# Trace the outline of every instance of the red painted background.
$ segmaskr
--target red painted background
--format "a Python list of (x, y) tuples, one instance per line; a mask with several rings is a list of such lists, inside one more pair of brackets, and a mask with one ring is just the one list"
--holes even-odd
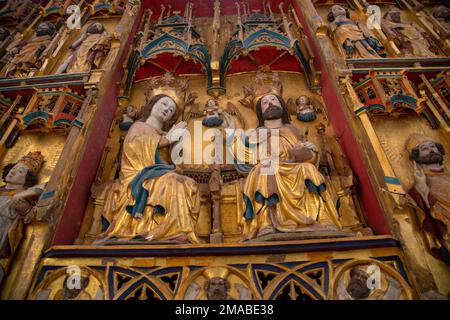
[[(78, 170), (71, 187), (63, 214), (55, 234), (53, 245), (63, 245), (73, 244), (74, 239), (78, 236), (84, 216), (90, 195), (90, 188), (93, 182), (103, 154), (104, 147), (107, 141), (108, 135), (117, 106), (118, 85), (123, 75), (122, 66), (127, 55), (128, 49), (137, 30), (143, 12), (141, 9), (130, 34), (126, 45), (116, 69), (108, 85), (107, 94), (102, 101), (87, 140), (86, 147)], [(310, 29), (303, 16), (296, 1), (292, 1), (294, 6), (307, 35), (315, 55), (318, 61), (317, 66), (322, 72), (321, 82), (323, 99), (328, 109), (329, 116), (335, 131), (339, 138), (339, 142), (350, 163), (351, 167), (358, 179), (359, 183), (358, 189), (368, 224), (378, 234), (390, 234), (386, 218), (380, 205), (374, 195), (376, 191), (372, 185), (357, 142), (353, 135), (342, 110), (343, 106), (339, 102), (338, 95), (332, 81), (326, 71), (325, 63), (321, 58), (318, 48), (315, 43)], [(153, 19), (159, 15), (160, 3), (171, 3), (175, 9), (183, 12), (186, 1), (179, 0), (161, 1), (143, 0), (144, 7), (153, 9)], [(194, 16), (213, 16), (213, 0), (203, 1), (196, 0), (194, 6)], [(237, 14), (233, 0), (221, 0), (222, 15), (229, 14)], [(137, 79), (162, 71), (147, 65), (137, 73)], [(261, 9), (262, 1), (258, 0), (249, 1), (251, 9)], [(286, 63), (291, 57), (287, 56), (285, 60), (281, 59), (278, 63), (280, 68), (286, 67)], [(278, 13), (278, 4), (282, 1), (272, 1), (272, 10)], [(180, 71), (184, 69), (194, 68), (198, 67), (192, 63), (182, 67)], [(300, 71), (300, 65), (296, 62), (294, 71)], [(232, 68), (240, 68), (238, 64)]]

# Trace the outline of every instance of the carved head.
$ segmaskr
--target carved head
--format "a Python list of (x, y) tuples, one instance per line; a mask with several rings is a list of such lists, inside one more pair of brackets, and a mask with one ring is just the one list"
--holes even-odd
[(259, 122), (259, 126), (264, 126), (264, 120), (270, 120), (281, 119), (284, 124), (290, 123), (289, 113), (288, 108), (284, 100), (280, 96), (272, 94), (267, 94), (259, 99), (256, 105), (256, 112)]
[(333, 22), (337, 17), (341, 16), (345, 16), (346, 18), (350, 18), (350, 13), (348, 9), (340, 5), (333, 5), (330, 9), (328, 13), (327, 19), (329, 22)]
[(417, 146), (412, 149), (410, 155), (410, 159), (420, 164), (433, 164), (437, 163), (442, 165), (444, 159), (445, 151), (443, 145), (440, 143), (429, 140), (421, 143)]
[(6, 40), (6, 39), (10, 34), (9, 30), (3, 27), (0, 27), (0, 41), (2, 41)]
[(8, 164), (3, 168), (2, 177), (3, 181), (14, 184), (19, 185), (30, 187), (36, 185), (38, 180), (37, 178), (37, 174), (32, 170), (24, 163), (19, 162), (17, 163), (12, 163)]
[(39, 24), (36, 30), (36, 35), (39, 36), (45, 36), (43, 35), (53, 36), (56, 30), (54, 25), (52, 23), (48, 22), (43, 22)]
[(100, 34), (104, 32), (104, 28), (103, 24), (99, 22), (94, 22), (96, 23), (92, 23), (87, 29), (87, 33), (92, 34)]
[(220, 277), (213, 277), (205, 282), (204, 291), (205, 289), (206, 295), (208, 300), (226, 300), (228, 295), (228, 292), (231, 286), (228, 280)]
[(85, 276), (81, 275), (80, 278), (79, 285), (72, 283), (71, 279), (72, 275), (67, 275), (64, 280), (62, 292), (62, 300), (70, 300), (74, 299), (88, 286), (89, 282), (89, 275)]
[(401, 11), (397, 8), (390, 8), (392, 9), (388, 10), (384, 16), (384, 20), (385, 19), (398, 23), (402, 22), (401, 21)]
[(371, 289), (367, 286), (367, 281), (369, 278), (369, 274), (365, 271), (361, 269), (357, 268), (353, 268), (350, 272), (350, 279), (346, 289), (350, 296), (356, 299), (362, 299), (366, 298), (370, 295)]
[(443, 22), (450, 23), (450, 8), (449, 8), (445, 6), (439, 6), (433, 10), (433, 15), (438, 21)]
[(148, 102), (143, 108), (141, 121), (146, 122), (149, 117), (152, 116), (157, 119), (162, 123), (165, 128), (170, 128), (177, 119), (177, 106), (173, 99), (168, 96), (163, 94), (159, 94), (152, 97)]

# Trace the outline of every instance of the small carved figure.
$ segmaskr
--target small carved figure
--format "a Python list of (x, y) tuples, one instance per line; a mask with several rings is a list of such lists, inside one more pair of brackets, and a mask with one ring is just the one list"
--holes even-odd
[(450, 266), (450, 201), (449, 197), (450, 193), (450, 177), (449, 173), (445, 171), (443, 163), (445, 152), (443, 145), (421, 134), (413, 134), (407, 140), (406, 147), (410, 155), (410, 159), (414, 162), (414, 171), (415, 183), (413, 188), (409, 192), (417, 207), (417, 211), (421, 227), (425, 234), (425, 238), (430, 250), (434, 256), (441, 259)]
[(296, 108), (297, 119), (303, 122), (311, 122), (315, 120), (316, 118), (316, 112), (313, 104), (312, 99), (307, 96), (303, 95), (302, 95), (295, 100)]
[(385, 55), (383, 46), (378, 39), (370, 35), (365, 34), (360, 25), (356, 22), (350, 19), (350, 15), (349, 10), (339, 5), (333, 5), (330, 9), (328, 15), (328, 20), (330, 24), (331, 33), (341, 51), (343, 50), (344, 53), (347, 58), (377, 58), (384, 57)]
[(75, 278), (76, 282), (70, 280), (75, 276), (69, 274), (64, 278), (63, 283), (63, 288), (55, 294), (54, 300), (94, 300), (91, 296), (86, 290), (89, 284), (90, 278), (89, 274), (82, 269), (79, 280)]
[(138, 112), (136, 108), (134, 106), (130, 105), (126, 107), (126, 109), (122, 116), (122, 120), (120, 124), (119, 125), (120, 130), (125, 131), (127, 131), (135, 121), (138, 114)]
[(67, 73), (75, 73), (88, 72), (93, 68), (100, 68), (103, 57), (105, 57), (109, 51), (111, 38), (106, 31), (102, 23), (96, 22), (89, 26), (84, 34), (69, 47), (74, 50), (70, 56), (63, 62), (56, 72), (56, 74)]
[(31, 218), (30, 213), (39, 196), (43, 191), (44, 187), (37, 184), (37, 175), (44, 161), (43, 157), (39, 151), (35, 151), (25, 156), (16, 163), (7, 164), (3, 169), (3, 178), (5, 185), (0, 188), (0, 257), (8, 257), (13, 254), (23, 236), (23, 222), (27, 222)]
[(209, 99), (206, 103), (205, 108), (203, 113), (206, 117), (203, 119), (202, 124), (207, 127), (217, 127), (223, 124), (222, 114), (223, 112), (218, 105), (216, 100), (214, 99)]
[(404, 23), (401, 19), (401, 11), (397, 8), (393, 8), (385, 13), (381, 26), (383, 31), (389, 39), (394, 41), (397, 46), (404, 56), (410, 57), (414, 56), (419, 57), (434, 57), (439, 53), (438, 49), (431, 38), (426, 31), (414, 23)]
[(10, 78), (15, 76), (22, 77), (26, 77), (31, 70), (40, 68), (42, 63), (41, 56), (48, 45), (51, 42), (52, 38), (56, 31), (55, 26), (49, 22), (41, 22), (38, 26), (34, 35), (28, 40), (22, 41), (15, 45), (9, 53), (11, 58), (7, 65), (6, 76)]

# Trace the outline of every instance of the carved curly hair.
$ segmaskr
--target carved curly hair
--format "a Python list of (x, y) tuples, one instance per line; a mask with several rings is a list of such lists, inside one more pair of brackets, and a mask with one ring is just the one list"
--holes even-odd
[[(145, 122), (151, 114), (152, 110), (154, 106), (160, 99), (164, 97), (168, 97), (169, 96), (163, 94), (159, 94), (154, 96), (153, 96), (146, 105), (142, 108), (141, 112), (141, 116), (139, 120), (137, 121)], [(163, 130), (166, 131), (172, 127), (172, 126), (176, 121), (178, 117), (178, 108), (176, 108), (176, 110), (174, 114), (170, 120), (166, 123), (165, 122)]]
[[(26, 176), (25, 182), (25, 186), (30, 187), (31, 187), (37, 184), (38, 181), (37, 176), (32, 170), (28, 169)], [(9, 172), (17, 163), (8, 163), (2, 170), (2, 178), (4, 181)]]

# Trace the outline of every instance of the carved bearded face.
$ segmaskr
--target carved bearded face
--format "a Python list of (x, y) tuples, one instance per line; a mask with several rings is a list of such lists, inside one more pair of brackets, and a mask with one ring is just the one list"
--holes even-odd
[(436, 144), (432, 141), (428, 141), (421, 143), (418, 147), (419, 152), (418, 157), (419, 163), (423, 164), (427, 164), (442, 163), (443, 161), (443, 156)]
[(207, 281), (205, 285), (205, 289), (207, 296), (208, 300), (225, 300), (227, 297), (227, 293), (229, 289), (229, 284), (227, 280), (219, 277), (214, 277)]
[(25, 185), (27, 173), (29, 169), (25, 164), (21, 163), (18, 163), (12, 167), (9, 171), (5, 178), (5, 182), (6, 182), (18, 185)]
[(174, 101), (170, 97), (166, 96), (164, 96), (155, 103), (150, 114), (164, 124), (171, 120), (174, 115), (176, 111), (176, 105)]
[(278, 98), (274, 95), (270, 94), (265, 96), (261, 99), (261, 109), (264, 121), (265, 120), (271, 120), (278, 119), (282, 118), (283, 114), (283, 110), (280, 102)]
[(347, 292), (355, 299), (363, 299), (368, 297), (371, 291), (368, 287), (367, 282), (369, 275), (368, 273), (362, 270), (354, 268), (350, 272), (350, 279), (349, 283), (347, 287)]

